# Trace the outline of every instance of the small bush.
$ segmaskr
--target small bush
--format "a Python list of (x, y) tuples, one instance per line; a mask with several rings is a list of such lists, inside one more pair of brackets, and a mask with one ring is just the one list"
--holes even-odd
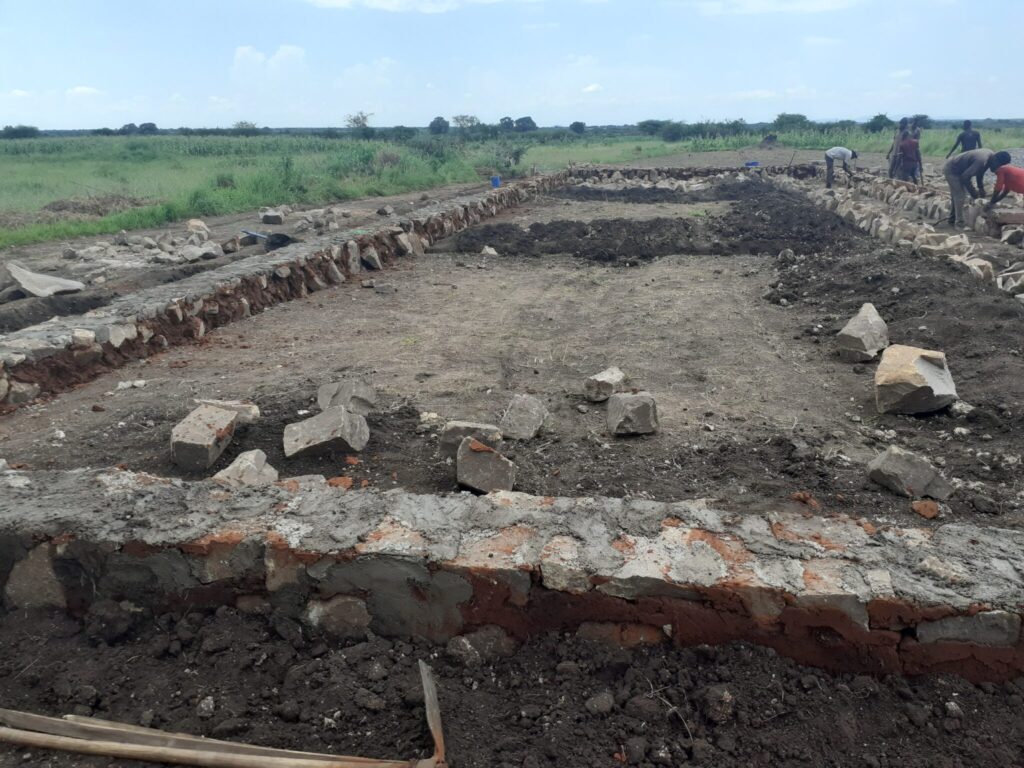
[(215, 187), (223, 189), (232, 189), (236, 187), (236, 183), (234, 175), (230, 173), (219, 173), (215, 179)]

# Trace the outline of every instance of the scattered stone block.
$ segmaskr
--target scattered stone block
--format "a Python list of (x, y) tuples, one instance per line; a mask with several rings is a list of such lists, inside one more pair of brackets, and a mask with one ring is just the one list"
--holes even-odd
[(243, 424), (248, 425), (256, 422), (260, 417), (261, 413), (259, 408), (256, 404), (233, 400), (196, 399), (192, 401), (198, 405), (207, 405), (231, 411), (237, 415), (236, 424)]
[(879, 413), (915, 414), (932, 412), (948, 406), (958, 399), (954, 382), (946, 364), (946, 356), (941, 352), (894, 344), (885, 350), (875, 375), (876, 405)]
[(503, 441), (503, 434), (497, 426), (481, 423), (455, 420), (447, 422), (441, 430), (439, 440), (439, 450), (442, 456), (455, 458), (462, 441), (468, 437), (472, 437), (491, 448), (500, 451)]
[(953, 616), (929, 622), (920, 622), (916, 628), (917, 641), (921, 643), (954, 642), (993, 646), (1014, 646), (1018, 644), (1021, 632), (1021, 616), (1017, 613), (998, 610), (980, 612), (970, 616)]
[(235, 488), (244, 487), (256, 487), (272, 484), (278, 480), (278, 471), (266, 463), (267, 457), (263, 451), (257, 449), (242, 453), (226, 468), (215, 474), (213, 480)]
[(281, 211), (274, 209), (267, 209), (261, 213), (261, 223), (269, 225), (282, 225), (284, 222), (284, 215)]
[(311, 600), (307, 606), (304, 618), (309, 625), (319, 629), (334, 638), (344, 640), (365, 639), (371, 620), (365, 601), (361, 598), (343, 595), (338, 595), (326, 600)]
[(529, 440), (536, 436), (543, 427), (549, 418), (549, 414), (543, 403), (536, 397), (529, 395), (514, 395), (500, 422), (500, 430), (506, 438), (522, 440)]
[(603, 402), (620, 389), (625, 381), (625, 374), (617, 367), (609, 367), (603, 371), (587, 378), (584, 383), (584, 393), (587, 399), (593, 402)]
[(452, 638), (448, 643), (446, 649), (448, 655), (457, 660), (467, 667), (475, 668), (501, 657), (513, 656), (518, 647), (518, 643), (503, 628), (493, 625), (487, 625), (473, 632)]
[(384, 267), (383, 263), (376, 248), (372, 246), (368, 246), (362, 250), (360, 256), (363, 263), (368, 269), (375, 270), (382, 270)]
[(656, 402), (652, 395), (646, 392), (637, 393), (617, 393), (609, 396), (607, 410), (607, 423), (609, 432), (613, 435), (629, 435), (648, 434), (656, 432), (659, 426)]
[(237, 416), (236, 412), (209, 405), (200, 405), (173, 428), (171, 438), (171, 449), (174, 462), (187, 471), (199, 471), (207, 469), (216, 462), (233, 437)]
[(868, 464), (868, 476), (874, 482), (900, 495), (913, 498), (928, 497), (939, 500), (946, 500), (953, 492), (953, 487), (930, 462), (912, 453), (895, 446), (891, 446)]
[(484, 246), (479, 254), (486, 257), (498, 257), (499, 255), (496, 249), (490, 246)]
[(7, 272), (14, 281), (25, 293), (38, 297), (49, 297), (54, 295), (70, 293), (84, 290), (85, 284), (78, 281), (45, 274), (35, 273), (10, 261), (6, 266)]
[(489, 446), (473, 437), (465, 437), (459, 447), (456, 456), (457, 482), (464, 487), (485, 493), (512, 489), (515, 481), (515, 465), (509, 460)]
[(358, 244), (354, 241), (348, 241), (345, 245), (345, 261), (349, 274), (355, 274), (362, 271), (362, 266)]
[(285, 427), (283, 441), (285, 456), (290, 458), (295, 455), (332, 452), (361, 451), (366, 445), (369, 439), (369, 428), (363, 415), (352, 413), (342, 406), (333, 406), (325, 409), (322, 413), (300, 422), (290, 424)]
[(394, 210), (393, 206), (389, 205), (385, 205), (377, 209), (377, 214), (383, 216), (390, 216), (394, 214)]
[(10, 380), (7, 393), (7, 403), (14, 405), (22, 404), (30, 402), (34, 400), (39, 396), (41, 389), (39, 385), (34, 383), (26, 383), (13, 380)]
[(848, 362), (866, 362), (874, 359), (878, 353), (889, 345), (888, 328), (872, 303), (865, 303), (858, 312), (843, 328), (837, 336), (838, 353), (841, 359)]
[(352, 413), (364, 416), (372, 411), (376, 405), (377, 397), (375, 390), (362, 379), (351, 379), (339, 382), (326, 384), (319, 387), (317, 394), (317, 403), (322, 410), (337, 406), (342, 406)]

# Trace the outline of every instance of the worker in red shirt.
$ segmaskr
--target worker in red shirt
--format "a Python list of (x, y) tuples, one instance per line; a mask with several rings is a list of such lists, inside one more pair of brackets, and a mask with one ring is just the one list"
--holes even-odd
[(986, 207), (988, 211), (1012, 192), (1024, 194), (1024, 168), (1019, 168), (1011, 165), (1011, 158), (1008, 152), (1002, 151), (995, 154), (992, 160), (996, 167), (996, 181), (993, 195)]

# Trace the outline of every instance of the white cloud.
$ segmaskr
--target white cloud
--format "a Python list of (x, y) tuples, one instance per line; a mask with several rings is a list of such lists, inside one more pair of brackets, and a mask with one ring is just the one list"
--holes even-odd
[[(468, 5), (493, 4), (508, 0), (306, 0), (304, 1), (323, 8), (337, 8), (341, 9), (364, 8), (389, 12), (443, 13), (455, 10)], [(516, 0), (520, 2), (536, 2), (539, 0)]]
[(18, 89), (14, 89), (10, 91), (6, 94), (14, 98), (23, 98), (27, 97), (31, 95), (29, 91)]
[(591, 83), (582, 88), (581, 91), (583, 93), (595, 93), (604, 89), (600, 84), (596, 83)]
[(901, 69), (889, 73), (889, 76), (894, 79), (906, 79), (912, 76), (913, 72), (911, 69)]
[(560, 25), (558, 22), (541, 22), (539, 23), (527, 23), (521, 26), (524, 31), (546, 31), (559, 29)]
[(268, 77), (286, 78), (299, 75), (303, 71), (305, 63), (305, 50), (298, 46), (286, 44), (279, 46), (270, 57), (252, 46), (240, 46), (236, 48), (231, 69), (232, 79), (250, 82)]
[(100, 90), (94, 87), (80, 85), (67, 89), (66, 95), (71, 96), (92, 96), (101, 94)]
[(700, 12), (706, 15), (787, 13), (816, 13), (843, 10), (861, 4), (865, 0), (692, 0), (686, 4), (695, 6)]

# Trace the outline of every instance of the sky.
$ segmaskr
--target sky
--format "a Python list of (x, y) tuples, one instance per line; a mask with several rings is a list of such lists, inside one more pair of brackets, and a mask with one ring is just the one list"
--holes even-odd
[(46, 129), (118, 127), (126, 123), (155, 122), (160, 128), (228, 126), (241, 119), (272, 127), (343, 125), (345, 116), (358, 110), (372, 114), (371, 125), (425, 126), (436, 115), (472, 114), (487, 122), (529, 115), (542, 125), (634, 123), (644, 119), (768, 121), (781, 112), (798, 112), (820, 120), (923, 113), (938, 117), (1024, 117), (1015, 42), (1024, 26), (1024, 0), (529, 0), (36, 0), (0, 0), (0, 124), (30, 124)]

